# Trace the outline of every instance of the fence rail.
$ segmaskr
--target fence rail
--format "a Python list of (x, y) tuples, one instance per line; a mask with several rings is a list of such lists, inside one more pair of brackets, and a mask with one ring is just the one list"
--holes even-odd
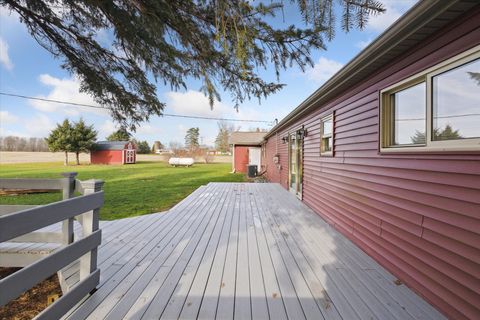
[[(75, 179), (76, 173), (66, 173), (63, 179), (0, 179), (0, 188), (15, 189), (45, 189), (62, 190), (64, 200), (42, 206), (0, 206), (0, 242), (19, 242), (58, 243), (62, 246), (45, 256), (41, 256), (37, 259), (26, 258), (27, 263), (24, 268), (0, 280), (0, 306), (3, 306), (40, 282), (74, 262), (79, 261), (79, 275), (80, 281), (72, 287), (59, 299), (37, 316), (38, 319), (45, 319), (58, 318), (66, 312), (97, 286), (100, 272), (97, 268), (97, 249), (101, 242), (101, 231), (99, 227), (99, 210), (103, 204), (104, 194), (101, 190), (103, 182), (99, 180), (80, 181)], [(62, 221), (62, 232), (46, 232), (37, 230)], [(82, 228), (82, 236), (74, 240), (73, 225), (74, 219), (78, 221)], [(7, 259), (8, 255), (4, 255), (0, 266), (9, 266)], [(81, 192), (80, 196), (74, 197), (74, 191)], [(16, 208), (21, 210), (13, 212)], [(11, 259), (19, 263), (17, 259)]]

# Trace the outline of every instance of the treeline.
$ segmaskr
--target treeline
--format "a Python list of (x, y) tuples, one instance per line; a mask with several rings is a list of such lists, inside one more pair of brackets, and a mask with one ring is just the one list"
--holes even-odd
[(14, 136), (7, 136), (5, 137), (0, 137), (0, 151), (18, 151), (41, 152), (45, 152), (49, 151), (48, 145), (44, 138), (39, 138), (33, 137), (29, 138)]

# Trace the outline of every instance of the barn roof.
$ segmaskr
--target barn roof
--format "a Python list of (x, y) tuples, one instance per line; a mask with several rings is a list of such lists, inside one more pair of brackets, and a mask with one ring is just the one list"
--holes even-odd
[(246, 132), (236, 131), (231, 134), (229, 141), (230, 144), (239, 145), (259, 145), (262, 143), (264, 136), (268, 133), (264, 132)]
[[(126, 147), (124, 146), (130, 142), (128, 141), (97, 141), (94, 146), (94, 149), (97, 150), (122, 150)], [(132, 145), (134, 145), (133, 142)]]

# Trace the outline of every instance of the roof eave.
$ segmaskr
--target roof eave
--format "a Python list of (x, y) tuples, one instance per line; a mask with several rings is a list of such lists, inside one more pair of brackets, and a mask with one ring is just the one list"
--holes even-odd
[[(396, 22), (386, 30), (374, 41), (357, 55), (325, 83), (284, 118), (268, 132), (264, 139), (267, 139), (284, 127), (310, 111), (321, 102), (332, 98), (340, 93), (333, 94), (335, 90), (352, 77), (354, 73), (374, 64), (381, 55), (392, 49), (392, 46), (397, 45), (407, 37), (452, 6), (462, 0), (449, 1), (435, 0), (429, 1), (420, 1)], [(344, 87), (341, 92), (347, 90)]]

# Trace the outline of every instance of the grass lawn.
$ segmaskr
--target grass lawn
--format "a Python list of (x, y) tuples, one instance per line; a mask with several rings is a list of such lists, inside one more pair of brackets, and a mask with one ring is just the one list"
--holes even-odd
[[(86, 180), (94, 178), (104, 180), (105, 203), (100, 212), (101, 220), (110, 220), (168, 210), (200, 186), (212, 182), (241, 182), (245, 180), (244, 174), (230, 174), (231, 165), (227, 163), (205, 164), (196, 164), (192, 167), (171, 167), (167, 164), (162, 162), (142, 162), (132, 165), (83, 165), (66, 167), (58, 163), (0, 164), (0, 178), (59, 178), (61, 172), (72, 171), (78, 172), (77, 180)], [(61, 200), (61, 193), (38, 194), (11, 196), (0, 196), (0, 204), (45, 204)]]

